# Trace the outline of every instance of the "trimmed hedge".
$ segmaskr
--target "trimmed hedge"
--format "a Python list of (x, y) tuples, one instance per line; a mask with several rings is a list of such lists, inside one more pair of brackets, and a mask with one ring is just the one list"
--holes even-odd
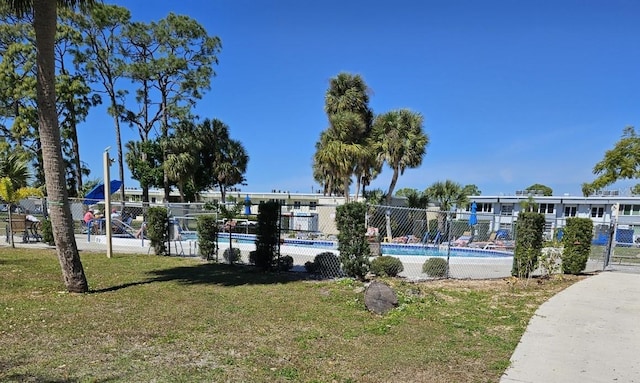
[(422, 267), (422, 272), (426, 274), (431, 277), (438, 278), (443, 278), (447, 276), (448, 263), (446, 259), (438, 257), (434, 257), (427, 259), (424, 263)]
[(379, 276), (384, 276), (395, 277), (403, 271), (404, 271), (403, 265), (400, 259), (395, 257), (389, 256), (382, 256), (374, 258), (371, 262), (371, 272)]
[(226, 248), (223, 253), (223, 258), (226, 263), (232, 264), (239, 263), (241, 260), (241, 250), (238, 248)]
[(591, 250), (591, 243), (593, 235), (593, 223), (591, 219), (587, 218), (580, 218), (575, 217), (568, 218), (564, 230), (562, 241), (564, 248), (562, 258), (562, 269), (564, 274), (579, 274), (585, 269)]
[(197, 217), (197, 222), (198, 244), (200, 251), (201, 257), (207, 260), (213, 260), (215, 255), (217, 261), (217, 253), (218, 247), (216, 242), (218, 231), (218, 227), (216, 217), (213, 215), (202, 215)]
[(538, 259), (541, 255), (543, 244), (543, 235), (545, 223), (545, 215), (535, 212), (521, 212), (516, 222), (516, 240), (513, 260), (512, 275), (521, 278), (528, 278), (536, 269), (538, 265)]
[(353, 202), (336, 207), (336, 224), (339, 231), (338, 238), (338, 249), (340, 253), (340, 260), (348, 276), (357, 278), (363, 280), (370, 268), (369, 257), (371, 253), (369, 244), (366, 237), (366, 232), (365, 219), (367, 212), (367, 207), (365, 203)]
[(340, 261), (337, 255), (332, 252), (323, 252), (316, 255), (313, 262), (305, 262), (305, 268), (308, 273), (315, 274), (319, 274), (325, 277), (341, 277), (343, 274), (341, 267)]
[(52, 225), (50, 220), (48, 219), (43, 219), (41, 222), (41, 227), (42, 241), (47, 244), (51, 246), (55, 246), (55, 240), (53, 234)]
[(259, 208), (259, 212), (257, 216), (256, 235), (256, 249), (252, 261), (258, 267), (264, 270), (271, 270), (278, 266), (276, 257), (279, 253), (280, 227), (279, 229), (280, 211), (280, 204), (276, 201), (261, 202)]
[(166, 208), (160, 207), (150, 207), (147, 211), (147, 216), (146, 229), (147, 235), (150, 241), (150, 245), (154, 248), (154, 253), (157, 255), (166, 255), (168, 251), (167, 244), (169, 240), (168, 225), (168, 212)]

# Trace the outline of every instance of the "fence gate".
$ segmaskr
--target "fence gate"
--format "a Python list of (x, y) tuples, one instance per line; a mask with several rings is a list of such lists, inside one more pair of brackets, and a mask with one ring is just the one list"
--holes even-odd
[[(607, 270), (614, 270), (640, 272), (640, 221), (637, 225), (627, 224), (622, 224), (618, 223), (610, 227), (608, 239), (608, 245), (604, 260), (604, 265)], [(636, 234), (636, 227), (638, 230), (638, 234)]]

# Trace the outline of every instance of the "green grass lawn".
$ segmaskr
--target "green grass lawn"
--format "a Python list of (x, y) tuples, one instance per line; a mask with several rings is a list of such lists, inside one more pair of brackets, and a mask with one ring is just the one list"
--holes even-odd
[(367, 311), (363, 302), (364, 284), (351, 280), (329, 281), (304, 280), (304, 273), (265, 274), (246, 267), (202, 263), (198, 260), (142, 255), (118, 255), (108, 260), (104, 254), (82, 253), (82, 259), (91, 289), (89, 294), (69, 294), (64, 291), (58, 262), (53, 251), (0, 248), (0, 382), (59, 382), (498, 382), (534, 310), (548, 298), (578, 279), (574, 278), (522, 281), (511, 279), (488, 281), (449, 281), (414, 283), (398, 280), (388, 280), (399, 296), (400, 306), (385, 316), (378, 316)]

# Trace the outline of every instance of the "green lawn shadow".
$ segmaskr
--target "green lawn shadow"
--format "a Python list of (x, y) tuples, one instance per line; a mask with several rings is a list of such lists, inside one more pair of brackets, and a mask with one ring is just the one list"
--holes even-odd
[(307, 273), (299, 272), (265, 272), (253, 266), (241, 265), (233, 265), (208, 263), (198, 265), (177, 267), (152, 271), (148, 273), (151, 278), (137, 282), (132, 282), (106, 288), (91, 290), (90, 293), (99, 293), (116, 291), (125, 288), (153, 283), (172, 282), (176, 282), (185, 285), (209, 284), (230, 287), (246, 285), (273, 284), (279, 284), (312, 279)]

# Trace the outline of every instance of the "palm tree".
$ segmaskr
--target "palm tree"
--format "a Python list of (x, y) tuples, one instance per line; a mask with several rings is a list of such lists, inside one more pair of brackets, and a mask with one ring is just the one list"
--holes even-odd
[(58, 117), (56, 109), (55, 74), (55, 57), (54, 52), (57, 21), (57, 5), (73, 7), (80, 5), (93, 5), (95, 0), (66, 0), (50, 1), (8, 0), (9, 7), (21, 17), (28, 13), (33, 12), (33, 19), (36, 42), (38, 127), (43, 158), (43, 165), (53, 232), (57, 253), (66, 287), (69, 292), (88, 292), (88, 285), (75, 241), (74, 230), (74, 223), (69, 203), (60, 140), (60, 132), (58, 128)]
[(196, 164), (196, 160), (192, 154), (188, 152), (184, 152), (176, 154), (171, 153), (167, 155), (167, 160), (163, 165), (167, 170), (168, 179), (177, 183), (180, 196), (181, 202), (185, 202), (185, 192), (188, 182), (191, 181), (192, 172)]
[[(358, 183), (358, 192), (361, 180), (365, 178), (371, 179), (376, 171), (370, 169), (376, 166), (367, 144), (370, 136), (373, 113), (368, 107), (369, 97), (369, 90), (364, 81), (359, 75), (352, 75), (348, 73), (341, 73), (330, 81), (330, 85), (325, 95), (325, 110), (327, 114), (330, 126), (321, 135), (320, 140), (316, 145), (317, 152), (314, 158), (314, 166), (317, 175), (325, 174), (341, 181), (344, 195), (346, 202), (350, 200), (349, 189), (352, 175), (356, 175)], [(322, 183), (327, 186), (328, 180)]]
[(397, 191), (395, 196), (403, 196), (407, 198), (407, 207), (412, 208), (418, 208), (423, 209), (427, 208), (430, 201), (430, 197), (427, 193), (419, 191), (415, 189), (404, 188)]
[(461, 185), (451, 180), (447, 180), (443, 182), (439, 181), (434, 183), (425, 190), (425, 194), (430, 197), (433, 201), (437, 203), (442, 211), (448, 211), (455, 206), (461, 206), (467, 203), (468, 199)]
[(12, 181), (14, 187), (18, 188), (27, 187), (29, 176), (28, 160), (22, 155), (14, 151), (13, 151), (2, 158), (0, 158), (0, 178), (7, 177)]
[(313, 158), (313, 172), (314, 178), (323, 188), (323, 193), (325, 196), (330, 195), (335, 195), (336, 191), (336, 186), (338, 182), (338, 178), (333, 168), (331, 155), (327, 150), (327, 146), (329, 142), (329, 137), (327, 131), (321, 132), (319, 141), (315, 143), (316, 151)]
[(221, 201), (225, 204), (226, 196), (226, 189), (231, 186), (243, 183), (245, 180), (244, 175), (248, 164), (249, 158), (244, 147), (240, 141), (234, 140), (229, 138), (223, 145), (222, 151), (220, 153), (220, 161), (216, 163), (214, 171), (217, 176), (217, 181), (221, 195)]
[(461, 206), (467, 203), (468, 199), (463, 187), (459, 184), (450, 180), (443, 181), (445, 182), (440, 181), (436, 182), (425, 190), (425, 194), (431, 199), (439, 205), (441, 213), (438, 216), (438, 224), (440, 232), (444, 234), (445, 230), (446, 214), (455, 206)]
[(393, 193), (399, 176), (402, 175), (407, 168), (416, 168), (421, 164), (426, 151), (426, 147), (429, 142), (429, 138), (423, 130), (423, 118), (421, 114), (406, 109), (402, 109), (385, 113), (377, 117), (374, 123), (374, 137), (376, 137), (377, 152), (380, 160), (386, 162), (393, 172), (389, 188), (386, 194), (387, 199), (385, 203), (390, 204)]

